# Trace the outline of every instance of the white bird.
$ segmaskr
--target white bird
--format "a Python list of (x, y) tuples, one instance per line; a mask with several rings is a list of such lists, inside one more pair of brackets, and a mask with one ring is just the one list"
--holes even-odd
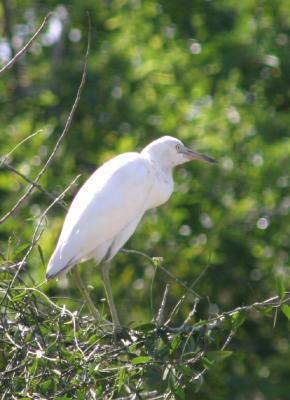
[[(75, 197), (66, 216), (58, 242), (48, 264), (46, 278), (49, 280), (69, 270), (78, 263), (94, 258), (97, 264), (102, 263), (102, 276), (113, 321), (114, 327), (119, 328), (120, 324), (114, 303), (109, 278), (109, 262), (124, 245), (134, 232), (145, 212), (166, 202), (170, 197), (174, 188), (172, 173), (174, 167), (191, 160), (199, 160), (213, 163), (217, 162), (209, 157), (195, 152), (184, 146), (180, 140), (169, 136), (165, 136), (150, 143), (140, 153), (130, 152), (119, 155), (104, 164), (94, 172), (81, 188)], [(75, 276), (77, 284), (97, 319), (100, 317), (80, 280), (75, 267)]]

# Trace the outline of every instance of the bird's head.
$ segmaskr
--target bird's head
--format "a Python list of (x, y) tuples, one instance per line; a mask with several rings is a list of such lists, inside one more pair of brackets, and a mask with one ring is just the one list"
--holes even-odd
[(142, 154), (149, 158), (158, 162), (163, 166), (167, 168), (172, 168), (176, 166), (192, 160), (196, 160), (203, 161), (210, 163), (216, 163), (217, 161), (210, 157), (196, 152), (188, 148), (179, 140), (173, 137), (169, 136), (164, 136), (152, 142), (143, 149)]

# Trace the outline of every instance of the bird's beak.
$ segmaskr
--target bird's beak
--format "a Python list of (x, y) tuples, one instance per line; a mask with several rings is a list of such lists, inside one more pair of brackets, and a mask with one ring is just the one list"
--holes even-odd
[(197, 160), (206, 162), (211, 163), (215, 163), (219, 162), (210, 157), (196, 152), (190, 149), (185, 147), (183, 151), (183, 152), (189, 159), (190, 160)]

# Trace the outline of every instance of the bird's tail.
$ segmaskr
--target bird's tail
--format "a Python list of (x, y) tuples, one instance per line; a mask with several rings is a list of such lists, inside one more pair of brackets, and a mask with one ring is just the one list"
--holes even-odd
[(47, 281), (52, 279), (67, 272), (72, 268), (75, 263), (72, 262), (72, 259), (68, 261), (63, 259), (61, 252), (61, 249), (57, 247), (51, 257), (48, 264), (46, 274), (46, 279)]

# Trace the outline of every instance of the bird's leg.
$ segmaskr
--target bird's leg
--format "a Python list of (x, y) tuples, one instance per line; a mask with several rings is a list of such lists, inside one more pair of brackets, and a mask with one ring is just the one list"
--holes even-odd
[(109, 305), (110, 310), (113, 322), (114, 328), (115, 331), (121, 328), (121, 324), (120, 324), (116, 309), (113, 298), (111, 287), (110, 278), (109, 279), (110, 263), (108, 262), (104, 262), (101, 266), (102, 278), (105, 289), (106, 294)]
[(72, 274), (77, 287), (80, 291), (83, 298), (86, 304), (95, 318), (97, 322), (100, 322), (101, 318), (99, 313), (94, 304), (84, 283), (82, 279), (81, 278), (79, 269), (77, 265), (72, 269)]

